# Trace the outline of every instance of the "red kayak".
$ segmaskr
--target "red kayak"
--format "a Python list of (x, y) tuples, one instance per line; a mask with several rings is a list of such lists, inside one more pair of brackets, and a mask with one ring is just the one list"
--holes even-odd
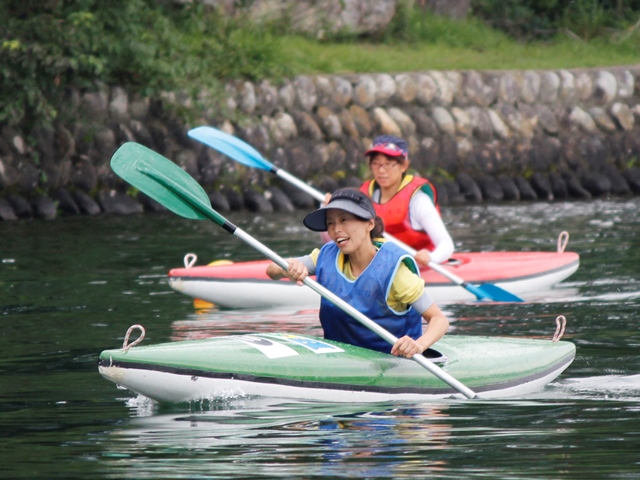
[[(309, 288), (297, 286), (288, 280), (273, 281), (264, 273), (269, 260), (238, 262), (223, 261), (204, 266), (194, 266), (196, 255), (190, 254), (185, 257), (185, 267), (172, 269), (168, 274), (170, 286), (178, 292), (227, 308), (252, 308), (290, 306), (319, 306), (320, 296)], [(579, 268), (579, 256), (576, 252), (475, 252), (454, 254), (450, 261), (442, 265), (450, 272), (463, 279), (470, 284), (493, 284), (515, 295), (524, 296), (546, 290), (573, 274)], [(476, 296), (465, 288), (427, 267), (420, 271), (428, 292), (437, 303), (463, 302), (477, 300)]]

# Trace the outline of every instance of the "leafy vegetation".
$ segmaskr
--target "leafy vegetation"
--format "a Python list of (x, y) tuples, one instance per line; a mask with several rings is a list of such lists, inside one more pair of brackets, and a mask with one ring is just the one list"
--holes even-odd
[(152, 0), (115, 0), (107, 2), (96, 0), (41, 1), (21, 0), (5, 0), (0, 6), (0, 74), (0, 124), (31, 126), (39, 121), (54, 121), (66, 87), (88, 88), (98, 82), (110, 85), (120, 85), (147, 95), (169, 90), (215, 87), (218, 81), (233, 78), (257, 79), (267, 77), (280, 77), (289, 73), (279, 60), (276, 40), (266, 28), (248, 27), (240, 19), (221, 16), (201, 5), (179, 6)]
[(481, 19), (492, 27), (508, 33), (511, 37), (529, 39), (551, 38), (558, 33), (568, 33), (579, 39), (588, 40), (598, 37), (604, 37), (628, 27), (639, 20), (640, 0), (526, 0), (472, 0), (474, 16)]
[(318, 40), (293, 34), (283, 18), (276, 24), (254, 25), (241, 14), (232, 17), (223, 15), (199, 2), (186, 3), (152, 0), (3, 0), (0, 7), (0, 125), (9, 125), (28, 132), (38, 124), (54, 122), (64, 105), (66, 92), (70, 87), (92, 89), (98, 83), (121, 86), (144, 95), (156, 95), (163, 91), (186, 91), (193, 94), (203, 89), (219, 92), (219, 82), (228, 79), (278, 79), (300, 73), (389, 72), (435, 69), (545, 69), (588, 67), (637, 63), (637, 53), (640, 49), (640, 0), (472, 0), (472, 17), (466, 20), (455, 21), (430, 15), (420, 8), (400, 8), (387, 29), (364, 37), (342, 32)]

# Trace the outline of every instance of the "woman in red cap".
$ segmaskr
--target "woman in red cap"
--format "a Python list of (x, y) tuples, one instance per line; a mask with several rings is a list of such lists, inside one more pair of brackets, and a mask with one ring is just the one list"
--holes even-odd
[[(363, 192), (355, 189), (344, 188), (334, 192), (327, 204), (307, 215), (304, 220), (304, 225), (312, 231), (327, 232), (331, 240), (320, 249), (316, 249), (309, 255), (288, 260), (288, 270), (272, 262), (265, 271), (271, 279), (277, 280), (286, 277), (299, 284), (309, 275), (315, 275), (319, 283), (398, 338), (393, 347), (325, 298), (321, 299), (320, 318), (325, 338), (408, 358), (425, 350), (445, 335), (450, 323), (425, 290), (416, 262), (406, 251), (392, 242), (385, 242), (381, 237), (384, 229), (382, 221), (377, 216), (371, 199)], [(428, 327), (423, 334), (422, 319), (428, 323)]]
[(361, 190), (372, 198), (377, 213), (383, 220), (388, 233), (417, 250), (415, 258), (419, 265), (426, 266), (430, 261), (441, 263), (447, 260), (454, 251), (454, 244), (440, 216), (437, 200), (436, 188), (427, 180), (407, 173), (409, 167), (408, 148), (406, 141), (395, 136), (383, 135), (375, 138), (371, 147), (365, 152), (373, 178), (362, 185)]

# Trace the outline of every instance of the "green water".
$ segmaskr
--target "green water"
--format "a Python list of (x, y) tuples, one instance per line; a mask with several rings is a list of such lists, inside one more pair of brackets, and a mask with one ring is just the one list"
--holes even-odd
[[(191, 299), (170, 290), (165, 281), (167, 270), (181, 265), (186, 252), (197, 253), (202, 263), (217, 259), (250, 260), (260, 255), (209, 221), (186, 221), (170, 214), (127, 217), (101, 217), (0, 223), (0, 478), (217, 478), (222, 479), (265, 478), (576, 478), (640, 478), (640, 335), (637, 321), (640, 302), (640, 199), (619, 201), (445, 207), (443, 213), (459, 250), (555, 250), (557, 234), (566, 229), (571, 235), (568, 249), (581, 254), (581, 268), (558, 289), (541, 293), (529, 304), (445, 304), (454, 333), (551, 338), (558, 314), (568, 317), (565, 338), (577, 344), (577, 359), (562, 376), (543, 391), (527, 398), (498, 401), (451, 401), (421, 404), (338, 405), (232, 398), (209, 404), (159, 405), (120, 389), (97, 374), (97, 356), (101, 350), (120, 346), (128, 326), (142, 323), (147, 331), (146, 344), (203, 336), (262, 331), (290, 331), (321, 335), (315, 316), (308, 312), (299, 315), (257, 311), (196, 311)], [(297, 255), (317, 245), (317, 237), (299, 226), (304, 212), (287, 217), (229, 213), (229, 219), (282, 255)]]

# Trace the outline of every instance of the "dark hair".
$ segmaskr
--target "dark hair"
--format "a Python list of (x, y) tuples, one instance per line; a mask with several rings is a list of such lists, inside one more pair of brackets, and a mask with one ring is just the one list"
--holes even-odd
[(375, 220), (375, 224), (374, 227), (370, 233), (370, 237), (372, 240), (376, 238), (380, 238), (383, 237), (384, 233), (384, 222), (382, 218), (378, 216), (376, 216), (374, 222)]
[(366, 156), (368, 160), (370, 166), (376, 154), (383, 155), (387, 160), (396, 162), (396, 163), (400, 164), (404, 163), (407, 159), (407, 157), (401, 156), (393, 156), (386, 154), (382, 152), (374, 152)]

